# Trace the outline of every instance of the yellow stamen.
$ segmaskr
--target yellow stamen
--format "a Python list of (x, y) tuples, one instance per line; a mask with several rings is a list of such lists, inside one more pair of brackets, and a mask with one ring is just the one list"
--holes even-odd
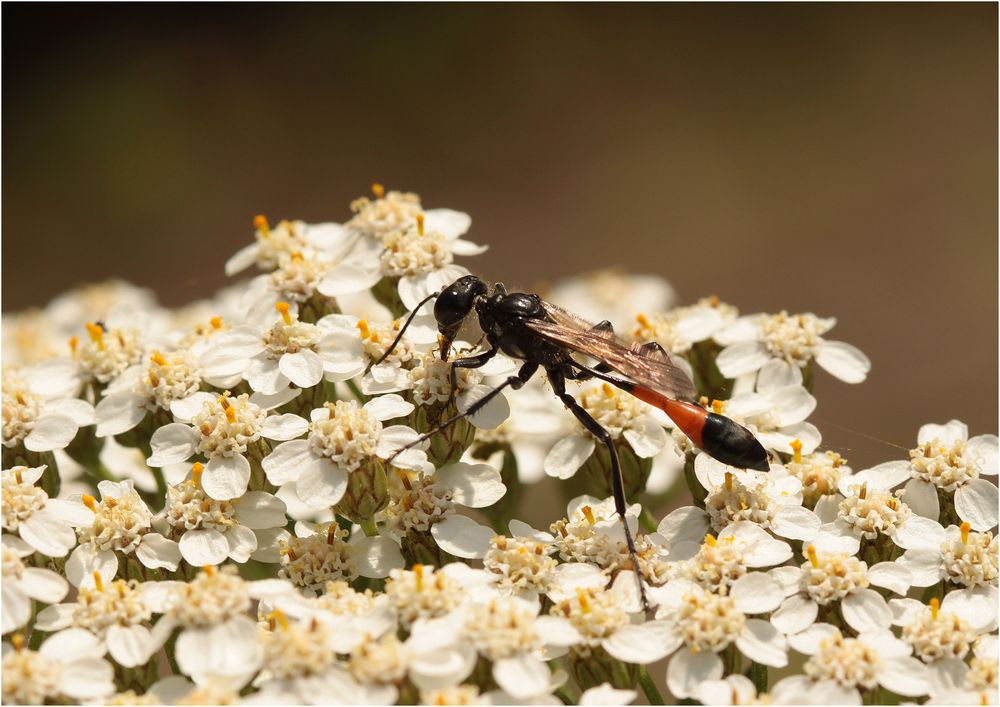
[(267, 614), (266, 618), (267, 618), (269, 622), (276, 622), (284, 630), (288, 630), (289, 624), (286, 617), (282, 611), (278, 609), (275, 609)]
[(90, 509), (92, 512), (96, 512), (96, 499), (90, 495), (84, 494), (82, 497), (82, 501), (86, 507)]
[(416, 564), (413, 566), (413, 570), (415, 577), (416, 588), (417, 592), (421, 592), (423, 588), (423, 569), (424, 569), (422, 564)]
[(202, 567), (203, 572), (210, 577), (214, 576), (215, 572), (215, 567), (210, 565), (206, 565)]
[(371, 190), (377, 199), (382, 199), (385, 195), (385, 189), (383, 185), (379, 183), (373, 183), (371, 186)]
[(867, 486), (868, 486), (867, 482), (864, 482), (859, 492), (859, 498), (863, 500), (867, 498)]
[(368, 323), (365, 319), (360, 319), (356, 325), (356, 327), (360, 332), (363, 339), (370, 339), (372, 331)]
[(801, 451), (803, 446), (802, 442), (798, 439), (794, 439), (790, 444), (793, 451), (793, 461), (796, 463), (801, 463), (802, 459)]
[(68, 343), (73, 356), (76, 356), (78, 346), (79, 342), (79, 338), (76, 336), (71, 336)]
[(263, 215), (256, 215), (253, 220), (253, 224), (255, 229), (260, 232), (262, 236), (267, 237), (270, 235), (270, 229), (267, 218)]
[(160, 380), (153, 372), (149, 372), (149, 382), (153, 388), (158, 388)]
[(425, 215), (421, 213), (416, 215), (416, 219), (418, 234), (422, 237), (425, 233)]
[(23, 483), (22, 472), (20, 468), (18, 468), (15, 472), (15, 477), (16, 481), (19, 485)]
[(725, 409), (725, 403), (722, 401), (713, 398), (711, 405), (712, 411), (717, 414), (722, 414)]
[(518, 553), (522, 555), (526, 555), (528, 551), (526, 547), (521, 545), (518, 549)]
[(98, 324), (89, 321), (86, 325), (87, 331), (93, 342), (96, 343), (100, 350), (104, 350), (104, 340), (103, 342), (104, 329)]
[(582, 507), (581, 511), (589, 523), (592, 525), (596, 522), (592, 509), (588, 504)]
[(706, 546), (715, 547), (717, 543), (716, 537), (709, 533), (705, 535), (704, 542)]
[(226, 391), (218, 400), (226, 413), (227, 419), (230, 423), (236, 423), (236, 415), (235, 410), (229, 402), (228, 397), (230, 391)]
[(929, 605), (932, 619), (937, 620), (940, 608), (940, 601), (936, 596), (930, 599)]
[(99, 571), (96, 570), (92, 573), (97, 591), (102, 592), (104, 591), (104, 587), (102, 578)]
[(283, 320), (286, 325), (292, 325), (292, 320), (290, 314), (289, 315), (290, 305), (286, 302), (277, 302), (275, 305), (275, 309), (280, 313)]
[(816, 549), (813, 545), (809, 545), (807, 549), (807, 555), (811, 564), (815, 568), (819, 568), (819, 563)]
[(291, 260), (300, 263), (304, 261), (304, 255), (299, 251), (295, 251), (290, 254)]
[(118, 505), (118, 501), (112, 497), (108, 497), (103, 500), (104, 505), (110, 508), (114, 508)]
[(583, 613), (588, 613), (592, 610), (585, 590), (579, 589), (577, 591), (578, 600)]
[(210, 324), (215, 330), (221, 329), (223, 321), (221, 317), (215, 316), (210, 319)]
[(648, 317), (644, 313), (640, 313), (636, 315), (636, 320), (640, 325), (641, 327), (648, 328), (651, 326)]
[(607, 383), (602, 383), (602, 391), (604, 392), (605, 396), (609, 398), (613, 397), (615, 393), (614, 389), (611, 385)]
[(713, 294), (708, 297), (707, 300), (708, 305), (712, 307), (718, 307), (720, 303), (720, 300), (718, 296)]
[(727, 471), (725, 474), (725, 486), (727, 491), (732, 491), (733, 481), (733, 474)]
[(980, 705), (985, 706), (989, 704), (988, 692), (980, 692)]
[(19, 633), (15, 633), (10, 637), (11, 644), (16, 651), (22, 651), (25, 644), (25, 640), (23, 634)]
[(151, 355), (151, 360), (155, 363), (160, 366), (166, 366), (168, 362), (162, 355), (159, 351), (154, 351)]
[(961, 539), (963, 544), (967, 544), (971, 528), (970, 524), (964, 521), (960, 527)]
[(203, 465), (199, 462), (195, 462), (192, 467), (191, 473), (193, 482), (195, 486), (200, 486), (200, 482), (203, 471)]
[(336, 522), (332, 522), (328, 527), (327, 534), (327, 544), (331, 545), (335, 542), (336, 538), (336, 532), (338, 528), (338, 524)]

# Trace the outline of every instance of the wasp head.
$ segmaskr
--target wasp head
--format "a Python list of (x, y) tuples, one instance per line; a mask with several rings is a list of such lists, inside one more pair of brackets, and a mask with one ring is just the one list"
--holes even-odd
[(461, 278), (443, 290), (436, 300), (434, 307), (434, 315), (442, 338), (441, 343), (441, 360), (447, 360), (451, 345), (456, 337), (463, 322), (473, 308), (476, 298), (485, 296), (487, 292), (487, 285), (479, 278), (473, 275), (469, 275)]

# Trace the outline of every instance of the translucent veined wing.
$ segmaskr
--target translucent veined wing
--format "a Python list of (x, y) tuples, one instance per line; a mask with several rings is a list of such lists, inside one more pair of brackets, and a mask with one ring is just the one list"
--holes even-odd
[(626, 345), (617, 339), (611, 331), (604, 329), (596, 329), (588, 322), (548, 303), (544, 303), (545, 310), (554, 321), (535, 319), (524, 320), (523, 324), (544, 338), (600, 360), (616, 371), (628, 377), (638, 384), (650, 388), (676, 399), (694, 401), (698, 396), (697, 390), (686, 373), (671, 361), (669, 355), (662, 351), (641, 349), (641, 344)]

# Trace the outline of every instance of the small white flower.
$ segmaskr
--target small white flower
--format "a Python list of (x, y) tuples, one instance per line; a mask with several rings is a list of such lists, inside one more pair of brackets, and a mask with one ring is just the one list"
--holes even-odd
[(743, 316), (715, 335), (715, 339), (725, 347), (715, 360), (719, 370), (728, 378), (735, 378), (758, 371), (773, 357), (802, 368), (813, 360), (832, 375), (847, 383), (861, 383), (870, 369), (870, 361), (858, 348), (845, 343), (825, 340), (821, 337), (835, 325), (835, 318), (821, 319), (812, 314), (790, 315), (784, 311), (775, 315), (760, 314)]
[(144, 353), (144, 343), (139, 329), (123, 321), (119, 327), (115, 321), (109, 319), (106, 324), (91, 322), (86, 323), (88, 338), (74, 346), (74, 356), (84, 378), (102, 384), (107, 384), (116, 378), (129, 367), (140, 363)]
[(13, 369), (7, 367), (3, 368), (2, 396), (3, 427), (2, 434), (4, 447), (11, 448), (23, 444), (26, 449), (33, 452), (44, 452), (65, 448), (75, 437), (80, 427), (94, 424), (94, 409), (88, 402), (75, 398), (56, 398), (48, 399), (35, 392), (29, 382)]
[(44, 704), (50, 701), (72, 700), (83, 701), (103, 698), (115, 692), (112, 666), (101, 657), (103, 651), (97, 638), (87, 631), (80, 629), (68, 629), (51, 635), (42, 644), (37, 652), (26, 648), (22, 636), (14, 634), (10, 643), (3, 643), (2, 681), (3, 703), (8, 704)]
[[(779, 668), (787, 665), (787, 644), (784, 636), (765, 620), (748, 618), (747, 614), (768, 612), (776, 608), (771, 592), (760, 593), (755, 575), (748, 575), (737, 582), (729, 596), (723, 596), (707, 591), (688, 581), (679, 579), (651, 591), (659, 606), (655, 617), (665, 626), (661, 655), (674, 654), (667, 669), (667, 684), (673, 696), (681, 698), (693, 695), (698, 685), (704, 681), (722, 679), (723, 665), (718, 653), (733, 645), (742, 653), (757, 663)], [(759, 575), (765, 583), (770, 579), (765, 575)]]
[(18, 535), (32, 550), (51, 557), (64, 557), (76, 544), (75, 526), (89, 523), (90, 519), (85, 511), (81, 511), (75, 504), (59, 499), (50, 499), (43, 489), (34, 484), (46, 470), (44, 465), (36, 468), (16, 467), (2, 471), (2, 524), (4, 530)]
[[(309, 506), (315, 508), (329, 507), (340, 501), (347, 488), (349, 474), (357, 472), (359, 468), (384, 460), (405, 444), (418, 438), (415, 431), (403, 425), (383, 426), (383, 421), (400, 417), (412, 411), (414, 405), (393, 394), (373, 398), (362, 406), (353, 400), (332, 402), (311, 411), (308, 438), (280, 443), (261, 463), (270, 483), (281, 487), (295, 481), (296, 494)], [(401, 468), (422, 468), (426, 456), (420, 449), (411, 449), (399, 455), (392, 463)]]
[(119, 563), (118, 552), (126, 555), (133, 554), (148, 569), (164, 568), (175, 571), (181, 558), (177, 543), (152, 530), (153, 514), (135, 490), (131, 481), (114, 482), (102, 481), (97, 485), (102, 497), (100, 501), (89, 495), (84, 495), (81, 503), (76, 504), (76, 513), (90, 515), (87, 523), (79, 523), (78, 532), (80, 543), (67, 560), (65, 571), (67, 578), (76, 587), (93, 586), (98, 575), (105, 583), (110, 583), (117, 573)]
[(34, 548), (19, 538), (5, 533), (2, 537), (2, 576), (4, 589), (2, 597), (2, 633), (7, 634), (26, 625), (32, 615), (32, 599), (47, 604), (54, 604), (62, 600), (70, 587), (62, 576), (48, 569), (26, 566), (22, 560), (35, 552)]
[[(621, 392), (607, 383), (598, 383), (585, 388), (578, 397), (581, 406), (616, 439), (624, 438), (638, 457), (647, 458), (657, 455), (666, 444), (667, 436), (663, 428), (651, 412), (651, 408), (631, 395)], [(572, 434), (557, 442), (545, 458), (544, 467), (547, 474), (562, 479), (571, 478), (593, 453), (596, 445), (594, 436), (578, 424)]]
[[(153, 454), (146, 462), (151, 466), (157, 467), (186, 461), (196, 453), (204, 454), (208, 459), (201, 486), (209, 496), (217, 500), (228, 500), (239, 497), (246, 492), (251, 473), (250, 464), (245, 455), (252, 444), (259, 453), (258, 441), (262, 437), (273, 440), (291, 440), (307, 431), (308, 422), (294, 414), (268, 415), (267, 410), (245, 394), (232, 398), (227, 393), (221, 396), (198, 392), (186, 399), (183, 406), (175, 404), (173, 410), (175, 417), (192, 423), (176, 422), (159, 428), (153, 433), (150, 442)], [(269, 406), (277, 406), (285, 401), (280, 399), (270, 401)]]
[[(638, 325), (632, 329), (631, 336), (634, 340), (642, 342), (655, 341), (673, 354), (683, 354), (689, 351), (694, 345), (710, 338), (738, 316), (735, 307), (721, 302), (715, 297), (701, 299), (694, 305), (676, 308), (651, 315), (639, 314), (634, 318)], [(638, 308), (650, 308), (648, 304)]]
[(265, 216), (259, 215), (254, 218), (255, 242), (242, 248), (226, 262), (225, 271), (227, 275), (232, 276), (254, 265), (262, 270), (269, 271), (275, 269), (283, 258), (298, 252), (313, 250), (337, 251), (339, 244), (346, 242), (347, 235), (339, 224), (331, 223), (310, 225), (298, 220), (294, 221), (281, 220), (273, 229)]
[(343, 580), (352, 581), (359, 576), (378, 578), (387, 577), (395, 569), (403, 567), (404, 563), (398, 544), (387, 536), (368, 537), (361, 533), (352, 534), (338, 526), (336, 522), (316, 525), (299, 521), (295, 526), (295, 536), (286, 533), (278, 538), (278, 550), (281, 566), (278, 576), (305, 590), (311, 595), (324, 590), (328, 583)]
[(190, 478), (168, 488), (166, 504), (162, 513), (178, 541), (179, 552), (188, 564), (195, 567), (220, 564), (228, 558), (241, 563), (247, 561), (258, 548), (258, 540), (254, 531), (282, 528), (286, 525), (285, 504), (273, 495), (262, 491), (249, 491), (237, 499), (222, 501), (213, 499), (206, 494), (200, 483), (203, 467), (197, 461), (193, 466)]

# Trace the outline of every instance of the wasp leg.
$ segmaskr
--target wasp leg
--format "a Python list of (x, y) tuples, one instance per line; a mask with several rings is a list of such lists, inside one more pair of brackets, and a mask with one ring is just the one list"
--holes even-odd
[(628, 525), (626, 515), (627, 505), (623, 485), (623, 481), (619, 458), (610, 433), (602, 426), (565, 390), (564, 375), (558, 368), (545, 369), (555, 393), (587, 430), (606, 446), (610, 454), (612, 489), (616, 510), (622, 521), (628, 550), (638, 584), (643, 608), (648, 612), (649, 606), (645, 590), (645, 580), (638, 559), (635, 543)]
[(538, 363), (526, 362), (519, 370), (517, 374), (511, 376), (474, 403), (463, 413), (459, 413), (440, 423), (423, 435), (395, 451), (385, 462), (389, 464), (401, 453), (425, 441), (437, 433), (448, 427), (464, 417), (468, 417), (473, 415), (484, 407), (505, 388), (509, 387), (514, 390), (518, 390), (532, 377), (539, 367)]
[(449, 397), (444, 407), (445, 410), (455, 398), (457, 391), (457, 368), (464, 368), (475, 369), (483, 366), (498, 353), (499, 347), (494, 347), (489, 350), (477, 355), (453, 360), (452, 365), (449, 371), (450, 388)]

